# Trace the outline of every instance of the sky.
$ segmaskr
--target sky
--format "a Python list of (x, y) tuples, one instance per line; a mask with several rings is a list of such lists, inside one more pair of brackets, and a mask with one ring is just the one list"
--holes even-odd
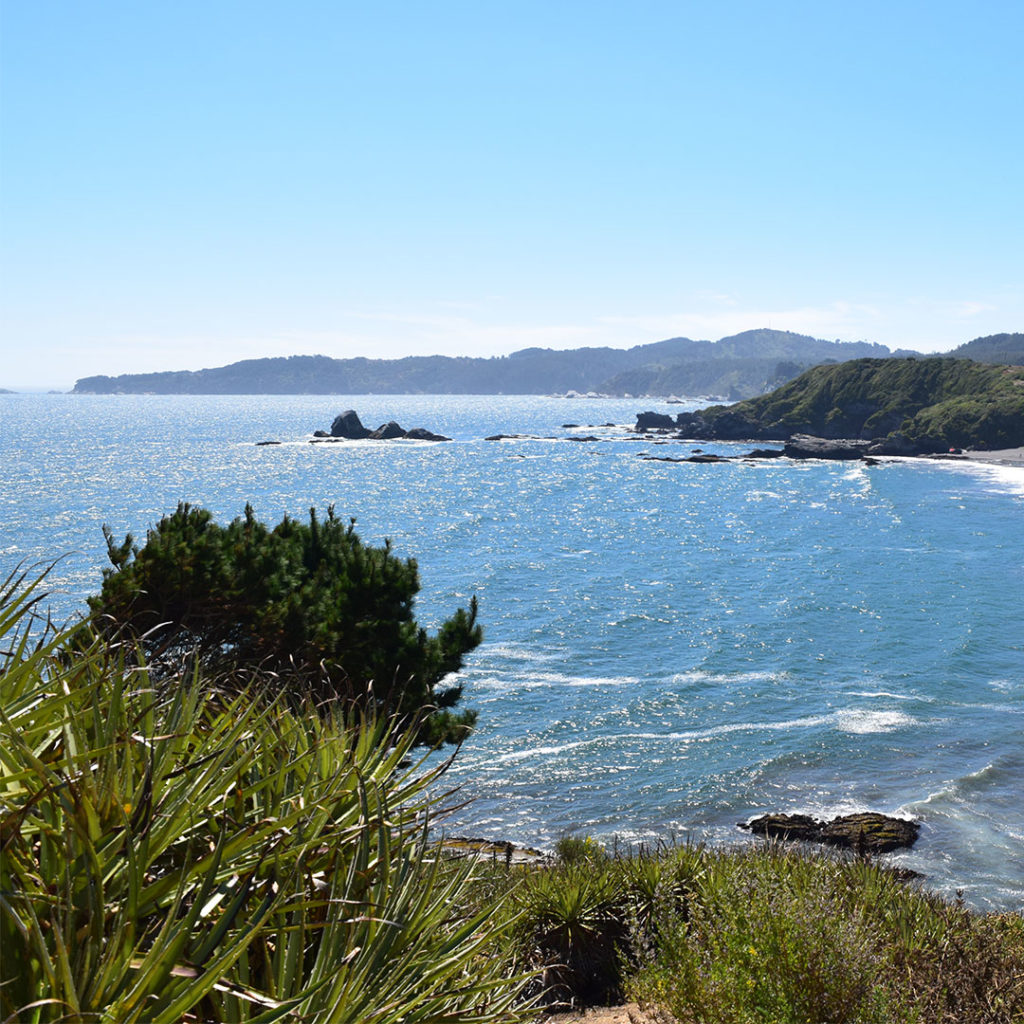
[(1016, 0), (866, 0), (862, 3), (515, 0), (350, 3), (346, 0), (177, 0), (161, 3), (0, 0), (0, 388), (68, 388), (82, 376), (219, 366), (244, 358), (298, 354), (387, 357), (417, 354), (500, 355), (525, 347), (630, 346), (678, 336), (713, 339), (761, 326), (932, 352), (987, 334), (1024, 330), (1024, 86), (1019, 55), (1024, 6)]

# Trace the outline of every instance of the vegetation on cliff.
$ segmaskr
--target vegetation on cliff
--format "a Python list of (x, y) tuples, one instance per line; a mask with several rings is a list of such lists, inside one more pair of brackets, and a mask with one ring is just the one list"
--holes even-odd
[(1024, 367), (1003, 366), (950, 358), (865, 359), (815, 367), (770, 393), (728, 406), (712, 406), (697, 413), (679, 415), (677, 425), (691, 436), (736, 439), (784, 440), (797, 433), (829, 438), (886, 439), (896, 450), (902, 446), (922, 450), (940, 450), (951, 446), (1001, 448), (1024, 445)]

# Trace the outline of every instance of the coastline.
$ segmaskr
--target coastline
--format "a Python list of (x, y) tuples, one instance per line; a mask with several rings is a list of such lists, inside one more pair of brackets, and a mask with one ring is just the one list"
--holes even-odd
[(981, 450), (967, 450), (962, 457), (967, 460), (1013, 467), (1018, 468), (1024, 468), (1024, 447), (987, 451)]

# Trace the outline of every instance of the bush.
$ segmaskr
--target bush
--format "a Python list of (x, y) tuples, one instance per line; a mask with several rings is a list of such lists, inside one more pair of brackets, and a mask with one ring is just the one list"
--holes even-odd
[(330, 508), (323, 522), (312, 509), (307, 524), (287, 517), (271, 530), (256, 519), (251, 506), (225, 528), (217, 524), (207, 510), (183, 504), (148, 532), (145, 545), (136, 546), (130, 533), (119, 545), (104, 526), (112, 569), (105, 570), (101, 592), (88, 600), (97, 626), (108, 636), (129, 635), (137, 639), (151, 666), (178, 671), (184, 658), (196, 651), (206, 674), (251, 673), (254, 668), (276, 674), (282, 686), (303, 701), (310, 697), (321, 704), (355, 705), (381, 717), (398, 716), (405, 724), (419, 718), (419, 740), (426, 743), (459, 742), (475, 722), (475, 713), (451, 711), (461, 696), (461, 686), (438, 687), (442, 680), (462, 666), (464, 656), (481, 642), (475, 599), (445, 622), (431, 637), (413, 619), (413, 602), (419, 586), (416, 562), (395, 557), (388, 542), (381, 549), (363, 545), (354, 531), (354, 520), (344, 525)]

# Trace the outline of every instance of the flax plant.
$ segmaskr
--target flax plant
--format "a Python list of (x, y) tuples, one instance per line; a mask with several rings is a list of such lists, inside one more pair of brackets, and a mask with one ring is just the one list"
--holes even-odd
[(286, 1019), (325, 1024), (516, 1021), (526, 1012), (519, 998), (525, 979), (512, 975), (505, 954), (511, 917), (497, 906), (458, 915), (474, 865), (451, 869), (439, 862), (425, 834), (442, 766), (409, 765), (414, 731), (395, 732), (387, 723), (304, 715), (253, 690), (220, 690), (197, 673), (155, 684), (138, 655), (75, 631), (30, 627), (40, 584), (20, 575), (0, 586), (0, 1021), (141, 1024), (212, 1020), (254, 1024)]

